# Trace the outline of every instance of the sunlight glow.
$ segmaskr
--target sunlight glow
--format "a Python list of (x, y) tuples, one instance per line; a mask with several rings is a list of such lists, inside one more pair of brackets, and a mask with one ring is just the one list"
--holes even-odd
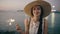
[(55, 8), (55, 6), (51, 6), (54, 8)]
[(53, 11), (57, 11), (55, 10), (50, 10)]
[(9, 23), (10, 27), (12, 24), (13, 23)]
[(15, 22), (15, 19), (12, 19), (12, 18), (7, 21), (8, 22)]
[(11, 19), (13, 18), (7, 20), (7, 21), (10, 27), (12, 24), (13, 22), (14, 24), (15, 20), (16, 19)]
[(56, 14), (52, 13), (52, 19), (51, 17), (52, 21), (51, 19), (52, 23), (52, 27), (54, 27), (54, 25), (55, 15)]

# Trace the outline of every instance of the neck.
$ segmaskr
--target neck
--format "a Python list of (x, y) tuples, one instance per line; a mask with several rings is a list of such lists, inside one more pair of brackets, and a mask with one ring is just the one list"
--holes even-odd
[(40, 17), (34, 16), (33, 19), (35, 21), (39, 21)]

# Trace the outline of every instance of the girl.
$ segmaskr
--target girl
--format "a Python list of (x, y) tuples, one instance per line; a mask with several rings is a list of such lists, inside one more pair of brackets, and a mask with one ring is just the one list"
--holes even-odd
[[(46, 19), (43, 18), (50, 14), (51, 7), (50, 4), (44, 1), (35, 1), (33, 2), (32, 2), (25, 7), (24, 9), (26, 14), (30, 16), (30, 18), (25, 19), (24, 23), (25, 25), (25, 31), (24, 33), (18, 24), (16, 26), (17, 31), (21, 33), (22, 34), (47, 34), (48, 30), (48, 24)], [(43, 3), (44, 3), (44, 4), (43, 5)], [(47, 11), (47, 9), (48, 9), (48, 10)], [(47, 12), (47, 13), (46, 14), (46, 12)]]

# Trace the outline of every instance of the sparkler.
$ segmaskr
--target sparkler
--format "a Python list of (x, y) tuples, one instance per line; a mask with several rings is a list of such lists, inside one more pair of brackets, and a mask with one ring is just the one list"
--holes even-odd
[(15, 19), (11, 19), (13, 18), (7, 20), (7, 21), (11, 27), (12, 23), (14, 23), (15, 21)]

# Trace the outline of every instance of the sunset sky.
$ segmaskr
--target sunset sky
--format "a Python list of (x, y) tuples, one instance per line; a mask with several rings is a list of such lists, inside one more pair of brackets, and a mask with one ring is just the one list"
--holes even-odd
[(0, 10), (9, 10), (13, 9), (11, 10), (19, 9), (23, 9), (26, 4), (34, 0), (26, 0), (28, 1), (24, 0), (0, 0)]
[[(27, 6), (25, 5), (31, 2), (36, 0), (0, 0), (0, 10), (14, 10), (18, 9), (23, 10), (24, 8), (24, 6)], [(43, 0), (48, 2), (53, 6), (55, 6), (55, 8), (53, 9), (60, 10), (60, 6), (59, 8), (60, 4), (59, 2), (60, 0)]]

